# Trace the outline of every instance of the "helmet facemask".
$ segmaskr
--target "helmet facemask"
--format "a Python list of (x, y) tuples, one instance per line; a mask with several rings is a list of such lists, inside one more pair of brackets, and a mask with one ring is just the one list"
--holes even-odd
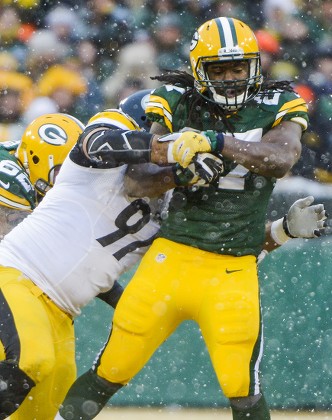
[(39, 195), (43, 196), (51, 189), (55, 182), (56, 177), (58, 174), (60, 170), (61, 166), (60, 164), (56, 165), (54, 165), (53, 160), (53, 155), (49, 155), (49, 165), (48, 180), (42, 178), (38, 178), (35, 182), (34, 186)]
[[(234, 111), (241, 108), (244, 104), (256, 96), (260, 90), (263, 79), (261, 72), (260, 54), (257, 41), (254, 32), (244, 23), (234, 18), (220, 17), (206, 22), (198, 28), (193, 37), (190, 47), (190, 60), (194, 78), (196, 90), (208, 100), (219, 105), (227, 111)], [(224, 68), (226, 64), (230, 67), (232, 62), (236, 67), (236, 63), (245, 63), (246, 67), (241, 64), (242, 69), (231, 68), (232, 72), (228, 73), (229, 68)], [(212, 64), (220, 65), (220, 75), (217, 68), (213, 75), (211, 70), (207, 71)]]
[[(240, 58), (233, 56), (221, 59), (220, 56), (200, 57), (197, 63), (196, 69), (196, 73), (198, 77), (195, 82), (195, 86), (198, 91), (203, 92), (207, 90), (211, 92), (211, 98), (210, 100), (220, 105), (227, 111), (233, 111), (239, 109), (247, 102), (257, 95), (260, 89), (262, 78), (260, 71), (260, 60), (259, 53), (251, 54), (251, 58), (245, 58), (243, 54)], [(241, 79), (219, 80), (212, 80), (209, 78), (208, 69), (211, 64), (235, 63), (236, 61), (241, 62), (245, 62), (247, 65), (247, 70), (248, 77)]]

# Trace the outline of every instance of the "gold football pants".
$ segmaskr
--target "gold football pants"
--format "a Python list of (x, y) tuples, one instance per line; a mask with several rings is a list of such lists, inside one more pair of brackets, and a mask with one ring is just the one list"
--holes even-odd
[(5, 353), (1, 360), (17, 358), (19, 368), (29, 376), (36, 384), (20, 407), (9, 419), (24, 420), (53, 420), (58, 408), (76, 377), (74, 329), (72, 319), (49, 299), (44, 293), (20, 272), (14, 269), (0, 266), (0, 294), (1, 316), (3, 320), (5, 316), (13, 321), (0, 324), (0, 337)]
[(228, 398), (252, 395), (260, 393), (258, 374), (262, 347), (259, 290), (256, 260), (254, 256), (236, 257), (211, 253), (163, 239), (157, 239), (143, 258), (134, 276), (126, 288), (115, 311), (112, 331), (108, 342), (97, 363), (97, 373), (102, 377), (112, 382), (126, 384), (147, 362), (155, 351), (183, 320), (195, 320), (200, 328), (211, 358), (214, 369), (223, 392)]

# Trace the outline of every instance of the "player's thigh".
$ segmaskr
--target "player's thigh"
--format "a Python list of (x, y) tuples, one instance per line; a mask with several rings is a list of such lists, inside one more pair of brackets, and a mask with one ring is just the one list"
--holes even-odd
[(76, 378), (76, 369), (74, 348), (69, 340), (68, 342), (60, 342), (55, 350), (56, 354), (56, 360), (54, 368), (51, 373), (43, 381), (39, 383), (32, 389), (27, 397), (19, 408), (10, 418), (12, 420), (53, 420), (70, 387)]
[(43, 294), (39, 299), (44, 306), (52, 329), (54, 356), (54, 365), (51, 373), (33, 388), (18, 410), (11, 416), (11, 420), (53, 420), (66, 394), (76, 377), (75, 346), (74, 328), (72, 319), (62, 311)]
[(261, 342), (261, 325), (259, 291), (256, 263), (245, 257), (247, 263), (233, 272), (223, 274), (223, 279), (215, 286), (209, 290), (210, 296), (206, 298), (201, 310), (199, 323), (211, 357), (212, 362), (222, 389), (227, 397), (245, 396), (252, 392), (255, 385), (253, 382), (258, 361)]
[(19, 367), (37, 383), (45, 377), (52, 370), (54, 363), (54, 352), (52, 336), (52, 331), (48, 316), (43, 305), (38, 298), (31, 290), (35, 287), (32, 282), (22, 276), (20, 272), (14, 269), (6, 269), (2, 267), (0, 270), (0, 275), (1, 279), (0, 283), (1, 317), (3, 321), (0, 326), (0, 335), (1, 341), (5, 349), (7, 359), (18, 359)]
[(156, 349), (174, 330), (182, 320), (181, 315), (174, 302), (172, 283), (172, 274), (173, 266), (171, 262), (160, 265), (158, 258), (159, 252), (158, 244), (152, 246), (143, 259), (135, 274), (126, 288), (115, 310), (111, 335), (106, 347), (99, 361), (98, 374), (111, 382), (126, 383), (144, 366)]

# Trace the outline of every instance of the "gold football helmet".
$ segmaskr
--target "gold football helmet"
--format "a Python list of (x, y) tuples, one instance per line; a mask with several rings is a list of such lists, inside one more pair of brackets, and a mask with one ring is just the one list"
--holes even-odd
[(43, 195), (53, 186), (57, 174), (64, 160), (84, 129), (84, 125), (76, 118), (66, 114), (58, 113), (41, 115), (32, 121), (26, 128), (16, 152), (16, 156), (28, 173), (31, 182), (39, 193)]
[[(245, 23), (233, 18), (219, 17), (206, 22), (196, 31), (191, 42), (190, 51), (190, 60), (195, 81), (195, 86), (198, 92), (202, 93), (208, 90), (211, 92), (210, 100), (221, 105), (224, 108), (228, 110), (235, 110), (241, 107), (248, 101), (258, 94), (262, 83), (262, 78), (260, 60), (260, 54), (257, 41), (253, 32)], [(248, 76), (246, 79), (234, 80), (210, 80), (207, 71), (209, 64), (223, 63), (235, 60), (248, 63)], [(226, 94), (231, 90), (236, 93), (232, 95)]]

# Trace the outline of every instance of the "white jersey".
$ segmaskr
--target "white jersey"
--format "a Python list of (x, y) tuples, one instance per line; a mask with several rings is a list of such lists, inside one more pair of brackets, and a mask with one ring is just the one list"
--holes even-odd
[(80, 314), (80, 309), (101, 292), (109, 290), (117, 278), (136, 263), (147, 249), (151, 238), (157, 233), (159, 226), (151, 217), (150, 207), (143, 199), (128, 201), (123, 189), (123, 182), (126, 165), (114, 168), (104, 169), (83, 167), (76, 164), (67, 156), (58, 176), (54, 187), (49, 191), (36, 209), (29, 216), (4, 238), (0, 245), (0, 264), (18, 269), (28, 277), (60, 307), (73, 316)]

